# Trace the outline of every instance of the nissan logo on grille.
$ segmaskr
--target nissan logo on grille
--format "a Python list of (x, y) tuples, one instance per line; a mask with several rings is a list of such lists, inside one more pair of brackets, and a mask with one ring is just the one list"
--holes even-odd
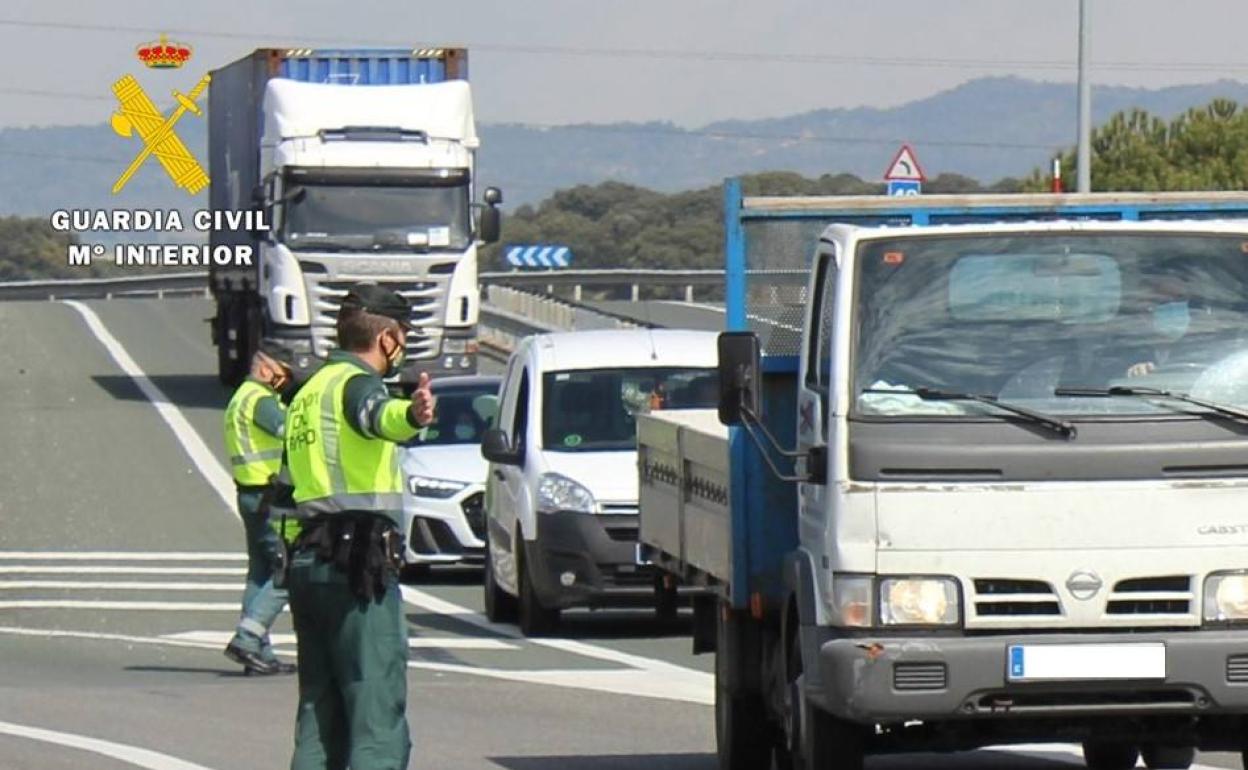
[(1073, 597), (1080, 600), (1088, 600), (1095, 596), (1103, 586), (1103, 581), (1095, 572), (1088, 570), (1081, 570), (1072, 573), (1065, 583), (1068, 590)]

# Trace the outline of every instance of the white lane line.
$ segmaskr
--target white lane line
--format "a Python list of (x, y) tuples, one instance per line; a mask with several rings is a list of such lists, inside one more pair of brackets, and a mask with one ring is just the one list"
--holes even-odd
[[(682, 701), (710, 705), (714, 703), (714, 678), (711, 674), (664, 661), (570, 639), (550, 638), (534, 638), (525, 640), (529, 643), (584, 657), (615, 663), (627, 667), (622, 670), (501, 671), (486, 672), (482, 669), (473, 669), (489, 676), (518, 681)], [(493, 623), (479, 613), (409, 586), (401, 586), (403, 600), (413, 606), (442, 615), (449, 615), (482, 629), (511, 638), (520, 638), (518, 631), (512, 626)]]
[(27, 609), (65, 609), (135, 611), (230, 611), (238, 614), (240, 607), (238, 602), (227, 603), (163, 602), (88, 600), (46, 600), (35, 599), (29, 600), (0, 601), (0, 610)]
[[(411, 637), (408, 646), (413, 649), (450, 649), (465, 650), (510, 651), (518, 650), (520, 646), (499, 640), (468, 637)], [(162, 638), (223, 646), (229, 642), (234, 633), (227, 631), (189, 631), (163, 635)], [(270, 643), (276, 647), (296, 645), (296, 636), (290, 633), (270, 634)]]
[(0, 551), (0, 563), (7, 560), (16, 561), (128, 561), (151, 562), (158, 561), (183, 562), (218, 562), (223, 561), (246, 562), (248, 557), (245, 553), (205, 552), (167, 552), (145, 551), (132, 552), (98, 551)]
[(74, 300), (67, 300), (63, 303), (74, 309), (82, 316), (90, 330), (105, 348), (114, 361), (134, 382), (176, 436), (194, 465), (219, 495), (226, 509), (238, 519), (239, 515), (235, 507), (235, 497), (233, 481), (219, 461), (179, 410), (137, 364), (122, 345), (106, 328), (96, 313), (84, 304)]
[(211, 770), (204, 766), (151, 750), (76, 734), (4, 722), (0, 722), (0, 733), (89, 752), (108, 757), (148, 770)]
[(15, 590), (102, 590), (135, 591), (202, 591), (207, 592), (226, 591), (237, 592), (242, 590), (242, 584), (233, 582), (229, 583), (189, 582), (180, 583), (168, 582), (114, 581), (24, 580), (0, 581), (0, 591)]
[(0, 574), (37, 575), (112, 575), (135, 576), (149, 575), (168, 576), (245, 576), (248, 571), (244, 568), (222, 567), (150, 567), (85, 565), (67, 566), (19, 565), (17, 566), (0, 566)]

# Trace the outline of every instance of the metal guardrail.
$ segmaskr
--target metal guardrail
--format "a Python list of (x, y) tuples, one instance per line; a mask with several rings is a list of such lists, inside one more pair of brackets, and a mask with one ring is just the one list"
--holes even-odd
[(166, 295), (206, 294), (208, 290), (207, 272), (188, 272), (185, 273), (145, 275), (129, 277), (0, 282), (0, 300), (31, 300), (105, 298), (116, 296), (151, 296), (162, 297)]

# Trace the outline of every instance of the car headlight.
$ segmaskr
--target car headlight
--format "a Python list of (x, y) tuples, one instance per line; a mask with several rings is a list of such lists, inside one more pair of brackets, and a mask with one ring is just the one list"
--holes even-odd
[(874, 577), (867, 575), (836, 574), (832, 580), (832, 622), (840, 627), (867, 628), (872, 626), (874, 613), (873, 602)]
[(959, 595), (956, 583), (950, 578), (882, 578), (879, 583), (880, 618), (883, 625), (956, 625), (960, 616)]
[(452, 497), (467, 487), (469, 483), (413, 475), (408, 477), (408, 487), (411, 494), (420, 497), (444, 499)]
[(596, 504), (593, 495), (584, 486), (569, 478), (555, 473), (547, 473), (540, 477), (537, 496), (539, 512), (548, 513), (563, 511), (586, 513), (594, 513)]
[(1248, 621), (1248, 573), (1227, 572), (1211, 574), (1207, 577), (1204, 586), (1204, 620), (1208, 622), (1233, 622)]

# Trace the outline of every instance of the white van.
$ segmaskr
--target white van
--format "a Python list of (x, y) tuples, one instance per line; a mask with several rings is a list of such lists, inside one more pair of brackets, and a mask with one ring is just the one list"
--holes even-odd
[(662, 583), (658, 571), (643, 561), (638, 544), (638, 487), (635, 415), (657, 409), (715, 407), (718, 395), (716, 334), (709, 332), (641, 329), (573, 332), (531, 336), (521, 342), (511, 357), (501, 390), (497, 429), (485, 432), (481, 452), (490, 463), (485, 496), (487, 538), (484, 574), (485, 605), (490, 620), (504, 620), (518, 614), (521, 630), (528, 635), (547, 633), (557, 625), (562, 609), (574, 606), (598, 606), (654, 598), (661, 614), (675, 612), (675, 589)]

